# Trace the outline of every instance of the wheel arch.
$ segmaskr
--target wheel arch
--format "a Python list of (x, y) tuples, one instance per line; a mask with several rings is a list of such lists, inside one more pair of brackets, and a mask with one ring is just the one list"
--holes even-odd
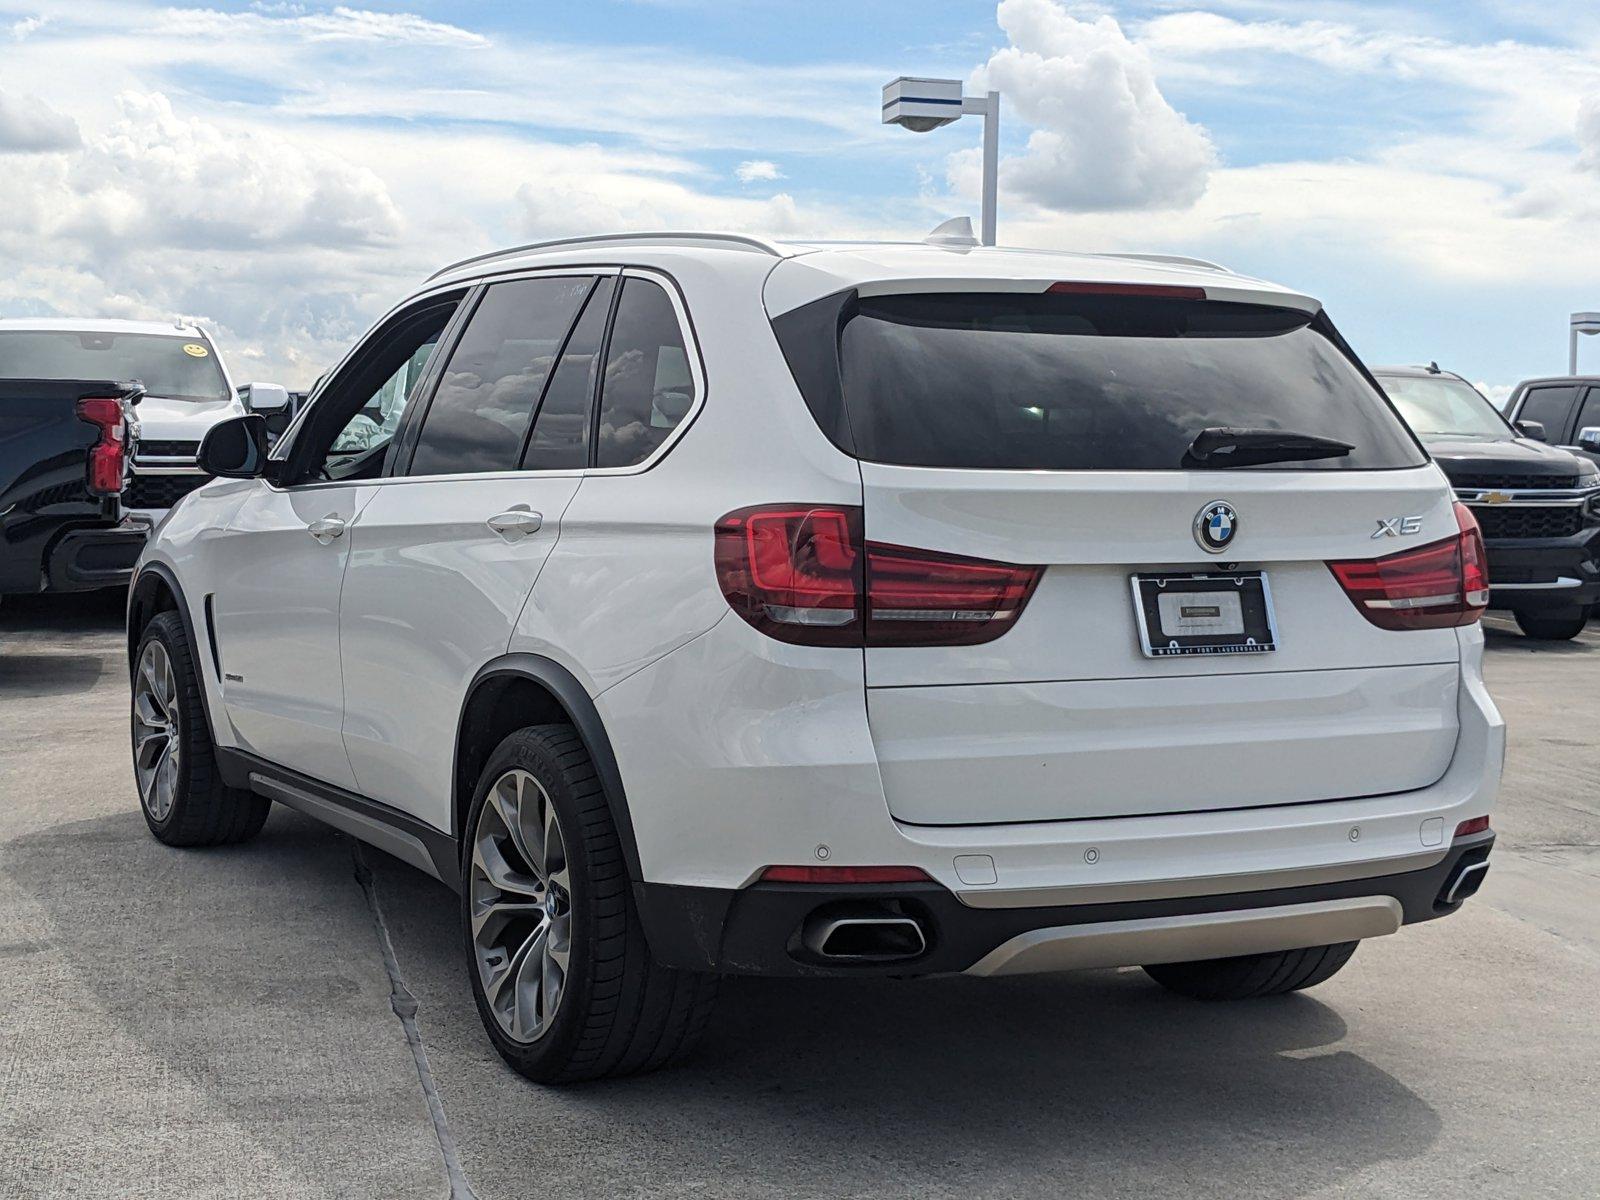
[(642, 877), (636, 839), (616, 757), (599, 711), (585, 688), (571, 672), (550, 658), (532, 653), (510, 653), (488, 663), (472, 678), (458, 723), (452, 781), (452, 834), (459, 846), (465, 844), (464, 823), (484, 764), (499, 742), (510, 733), (533, 723), (567, 723), (576, 729), (592, 759), (619, 839), (630, 882), (639, 883)]
[[(164, 563), (157, 561), (144, 564), (135, 576), (129, 589), (126, 632), (130, 684), (137, 667), (138, 646), (144, 630), (155, 617), (166, 611), (177, 611), (198, 670), (203, 676), (205, 662), (215, 662), (215, 645), (209, 637), (203, 641), (197, 637), (191, 608), (174, 572)], [(202, 706), (212, 744), (217, 745), (215, 720), (212, 713), (210, 688), (203, 678), (199, 681)]]

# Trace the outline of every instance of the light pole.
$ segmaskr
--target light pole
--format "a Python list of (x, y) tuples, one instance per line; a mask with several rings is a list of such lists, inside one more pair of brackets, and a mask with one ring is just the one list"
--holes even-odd
[(964, 96), (960, 80), (898, 77), (883, 88), (882, 123), (899, 125), (914, 132), (927, 132), (951, 123), (966, 115), (981, 115), (983, 120), (981, 244), (991, 246), (996, 245), (996, 212), (998, 156), (999, 93), (991, 90), (983, 97)]
[(1580, 312), (1571, 314), (1569, 337), (1569, 375), (1577, 376), (1577, 350), (1579, 334), (1594, 335), (1600, 334), (1600, 312)]

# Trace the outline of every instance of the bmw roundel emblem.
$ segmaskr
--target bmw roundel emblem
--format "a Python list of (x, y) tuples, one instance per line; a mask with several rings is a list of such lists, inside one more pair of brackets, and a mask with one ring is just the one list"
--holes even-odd
[(1193, 525), (1194, 537), (1200, 547), (1210, 553), (1222, 553), (1232, 544), (1238, 528), (1238, 517), (1232, 506), (1220, 499), (1206, 504), (1196, 516)]

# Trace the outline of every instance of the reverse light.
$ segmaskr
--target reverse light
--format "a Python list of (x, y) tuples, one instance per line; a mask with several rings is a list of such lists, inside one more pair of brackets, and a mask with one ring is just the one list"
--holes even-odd
[(1453, 833), (1456, 838), (1487, 832), (1490, 827), (1490, 818), (1486, 815), (1460, 822)]
[(126, 443), (126, 427), (122, 402), (119, 398), (80, 398), (76, 407), (78, 418), (97, 427), (100, 436), (88, 454), (86, 484), (93, 495), (106, 496), (119, 494), (124, 486)]
[(1467, 507), (1459, 502), (1453, 505), (1459, 532), (1456, 536), (1375, 559), (1339, 561), (1327, 564), (1352, 602), (1373, 625), (1390, 630), (1429, 629), (1467, 625), (1479, 620), (1489, 601), (1489, 584), (1485, 551), (1477, 522)]
[(844, 885), (849, 884), (926, 883), (932, 881), (930, 876), (920, 868), (912, 866), (790, 866), (776, 865), (765, 868), (760, 877), (761, 882)]
[(1014, 624), (1044, 569), (864, 541), (860, 508), (852, 506), (763, 505), (730, 512), (715, 525), (715, 562), (719, 584), (731, 607), (752, 626), (774, 638), (795, 644), (849, 646), (940, 646), (976, 644), (996, 639)]

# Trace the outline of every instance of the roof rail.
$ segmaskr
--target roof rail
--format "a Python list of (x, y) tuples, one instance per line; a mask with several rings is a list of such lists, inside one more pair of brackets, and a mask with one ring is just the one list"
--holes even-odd
[(595, 244), (655, 243), (684, 244), (707, 244), (739, 247), (782, 258), (788, 253), (771, 241), (751, 236), (729, 233), (682, 231), (663, 231), (598, 235), (549, 240), (521, 245), (474, 256), (449, 264), (427, 277), (430, 281), (469, 265), (557, 247), (574, 247)]
[(1189, 256), (1168, 254), (1121, 252), (1104, 252), (1096, 256), (1103, 257), (1158, 263), (1193, 266), (1212, 270), (1228, 272), (1229, 268), (1211, 261)]

